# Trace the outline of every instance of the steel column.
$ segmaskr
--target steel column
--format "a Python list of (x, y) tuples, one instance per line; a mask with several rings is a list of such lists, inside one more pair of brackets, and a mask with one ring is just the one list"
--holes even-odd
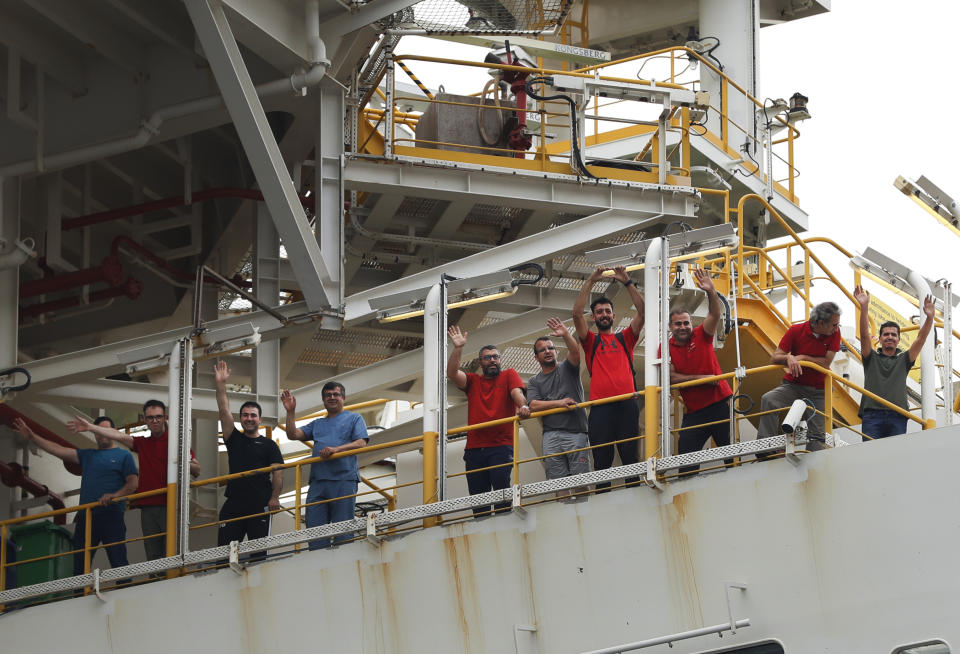
[(660, 237), (651, 240), (645, 256), (644, 279), (645, 320), (644, 325), (644, 388), (645, 392), (644, 403), (645, 409), (644, 422), (645, 452), (644, 457), (648, 459), (656, 456), (659, 444), (657, 434), (659, 423), (659, 404), (660, 381), (657, 367), (659, 360), (657, 349), (660, 344), (655, 335), (659, 335), (661, 331), (660, 322), (661, 315), (659, 306), (661, 289), (659, 276), (665, 239)]
[(185, 3), (228, 110), (275, 223), (282, 238), (308, 306), (315, 310), (329, 305), (338, 298), (337, 286), (328, 269), (289, 176), (284, 161), (221, 5), (210, 0), (187, 0)]
[(330, 305), (336, 307), (342, 303), (344, 282), (343, 269), (344, 258), (343, 247), (344, 202), (343, 173), (345, 101), (343, 87), (330, 78), (325, 78), (317, 88), (311, 92), (315, 95), (316, 126), (314, 179), (316, 227), (322, 259), (331, 278), (331, 289), (335, 289), (337, 295), (328, 297)]
[[(447, 320), (445, 281), (441, 281), (432, 287), (426, 297), (425, 304), (423, 361), (424, 410), (423, 427), (425, 433), (436, 433), (433, 447), (439, 446), (432, 470), (428, 466), (427, 441), (424, 442), (424, 503), (446, 499), (446, 428), (447, 386), (444, 370), (446, 360)], [(428, 498), (428, 476), (436, 475), (433, 495)]]
[[(255, 219), (254, 236), (253, 270), (254, 295), (268, 306), (275, 307), (280, 304), (279, 298), (280, 284), (279, 235), (269, 215), (269, 210), (265, 205), (259, 204)], [(275, 422), (279, 417), (278, 399), (280, 390), (280, 375), (279, 371), (280, 341), (275, 339), (269, 342), (262, 342), (253, 352), (254, 367), (251, 384), (258, 402), (263, 409), (262, 417)]]
[[(936, 381), (935, 352), (935, 339), (932, 335), (927, 338), (922, 347), (920, 356), (921, 370), (921, 416), (925, 422), (936, 419)], [(907, 276), (907, 281), (913, 287), (922, 314), (923, 300), (929, 295), (933, 295), (925, 278), (917, 272), (911, 270)], [(952, 338), (952, 334), (945, 334), (945, 338)], [(951, 398), (945, 398), (946, 403), (950, 402)], [(952, 370), (947, 372), (952, 375)]]

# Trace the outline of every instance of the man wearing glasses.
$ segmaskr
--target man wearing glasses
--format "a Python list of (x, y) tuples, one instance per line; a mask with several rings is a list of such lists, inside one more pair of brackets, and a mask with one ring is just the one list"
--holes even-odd
[[(501, 370), (500, 353), (494, 345), (485, 345), (480, 349), (478, 358), (483, 374), (467, 373), (460, 369), (463, 348), (467, 341), (467, 333), (452, 325), (448, 331), (453, 347), (447, 363), (447, 377), (468, 397), (468, 423), (472, 425), (513, 416), (529, 417), (530, 410), (526, 403), (523, 384), (515, 369)], [(507, 488), (511, 485), (511, 465), (513, 458), (513, 423), (508, 423), (468, 431), (464, 458), (468, 490), (471, 495)], [(482, 506), (472, 508), (475, 515), (488, 513), (491, 508)], [(496, 503), (493, 510), (498, 511), (509, 508), (509, 503)], [(500, 466), (491, 469), (481, 470), (492, 466)]]
[[(281, 392), (281, 401), (286, 411), (286, 432), (289, 439), (302, 441), (313, 440), (313, 457), (324, 459), (311, 464), (305, 523), (308, 528), (353, 519), (358, 485), (360, 479), (357, 457), (353, 455), (329, 459), (332, 455), (361, 448), (367, 445), (369, 438), (364, 421), (359, 414), (343, 409), (346, 398), (345, 387), (340, 382), (329, 381), (321, 389), (321, 396), (327, 413), (325, 417), (318, 418), (300, 428), (296, 427), (296, 398), (288, 389)], [(312, 550), (329, 547), (332, 541), (328, 537), (311, 541), (308, 547)], [(333, 545), (351, 539), (350, 534), (341, 534), (333, 537)]]
[[(153, 399), (143, 404), (143, 418), (150, 432), (149, 436), (134, 436), (100, 424), (95, 426), (81, 416), (67, 423), (69, 429), (76, 433), (87, 431), (123, 444), (138, 455), (140, 474), (138, 493), (166, 488), (168, 483), (167, 474), (168, 432), (166, 408), (163, 402)], [(146, 560), (155, 560), (166, 556), (165, 539), (159, 536), (166, 531), (167, 506), (165, 493), (137, 499), (134, 503), (141, 511), (141, 524)], [(191, 477), (196, 478), (200, 473), (200, 463), (195, 459), (191, 449), (190, 471)]]
[[(542, 416), (542, 452), (544, 456), (555, 455), (543, 460), (547, 479), (556, 479), (567, 476), (590, 472), (588, 453), (587, 415), (583, 408), (573, 408), (583, 401), (584, 393), (580, 375), (580, 351), (576, 341), (559, 318), (549, 318), (546, 325), (552, 330), (550, 336), (539, 337), (532, 348), (542, 371), (528, 380), (528, 397), (530, 410), (534, 412), (556, 409), (568, 409), (568, 411)], [(567, 350), (567, 356), (562, 363), (557, 363), (557, 351), (551, 337), (562, 338)], [(569, 495), (570, 490), (556, 492), (558, 497)]]

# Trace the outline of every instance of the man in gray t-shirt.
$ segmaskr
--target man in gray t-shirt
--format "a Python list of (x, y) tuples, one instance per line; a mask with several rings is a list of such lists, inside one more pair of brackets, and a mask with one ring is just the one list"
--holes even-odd
[(587, 417), (584, 408), (570, 409), (583, 401), (583, 389), (580, 377), (580, 350), (576, 341), (559, 318), (549, 318), (546, 325), (553, 331), (550, 336), (562, 338), (568, 350), (566, 359), (558, 365), (556, 349), (550, 337), (539, 337), (534, 344), (534, 352), (542, 371), (528, 381), (527, 399), (532, 412), (563, 408), (568, 410), (541, 417), (543, 432), (542, 450), (544, 455), (557, 454), (543, 460), (548, 480), (589, 472), (588, 446)]
[[(932, 297), (926, 296), (922, 308), (925, 318), (916, 338), (907, 351), (899, 351), (900, 326), (891, 320), (880, 325), (879, 347), (875, 352), (872, 348), (872, 341), (869, 324), (869, 312), (870, 294), (858, 285), (853, 295), (860, 306), (859, 334), (864, 372), (864, 388), (905, 411), (909, 408), (907, 401), (906, 382), (907, 376), (918, 356), (932, 327), (935, 315), (935, 304)], [(905, 433), (907, 417), (865, 395), (861, 398), (860, 413), (863, 433), (873, 439), (887, 437)]]

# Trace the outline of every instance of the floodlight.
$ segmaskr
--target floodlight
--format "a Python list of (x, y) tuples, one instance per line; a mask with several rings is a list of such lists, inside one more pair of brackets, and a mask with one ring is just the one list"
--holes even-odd
[(960, 209), (955, 201), (926, 178), (922, 176), (915, 182), (899, 175), (894, 182), (895, 187), (913, 200), (921, 207), (936, 219), (960, 236)]
[[(509, 296), (516, 292), (512, 276), (508, 270), (501, 270), (468, 278), (451, 280), (446, 283), (447, 298), (459, 298), (447, 302), (447, 308), (457, 308), (494, 300)], [(371, 299), (369, 303), (372, 309), (378, 310), (378, 318), (380, 322), (391, 322), (423, 315), (427, 295), (432, 287), (421, 288)]]
[[(669, 247), (669, 256), (672, 257), (716, 249), (736, 246), (739, 242), (735, 228), (730, 222), (717, 225), (676, 233), (667, 236)], [(645, 257), (651, 238), (642, 241), (586, 252), (585, 257), (588, 262), (609, 267), (632, 264)]]

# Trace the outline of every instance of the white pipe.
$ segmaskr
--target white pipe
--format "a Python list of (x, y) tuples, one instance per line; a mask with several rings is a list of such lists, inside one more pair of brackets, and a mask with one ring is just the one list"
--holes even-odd
[[(179, 445), (179, 434), (182, 427), (179, 420), (180, 414), (179, 410), (180, 404), (180, 365), (182, 341), (178, 340), (174, 345), (170, 355), (168, 367), (168, 396), (167, 409), (168, 417), (167, 424), (168, 428), (167, 479), (168, 484), (177, 479), (178, 471)], [(168, 507), (168, 510), (176, 510), (176, 507)]]
[(431, 287), (425, 299), (424, 330), (424, 384), (423, 431), (438, 433), (438, 456), (437, 460), (438, 490), (437, 501), (445, 499), (446, 475), (446, 463), (445, 459), (446, 443), (445, 435), (446, 379), (445, 374), (446, 324), (445, 290), (442, 281)]
[[(936, 418), (936, 397), (935, 339), (931, 333), (926, 340), (922, 347), (920, 356), (921, 366), (921, 416), (924, 421)], [(907, 280), (913, 288), (917, 294), (918, 306), (922, 309), (925, 297), (932, 295), (931, 290), (926, 280), (918, 273), (911, 270), (907, 276)], [(921, 320), (925, 319), (921, 310)], [(946, 398), (946, 402), (950, 402), (952, 398)]]
[(661, 332), (659, 298), (660, 293), (659, 272), (663, 242), (663, 238), (655, 238), (651, 242), (645, 256), (644, 279), (644, 301), (645, 315), (644, 328), (645, 332), (644, 345), (645, 369), (644, 383), (646, 387), (659, 385), (659, 374), (655, 363), (658, 358), (659, 336)]
[(658, 301), (660, 319), (657, 333), (660, 341), (659, 383), (660, 389), (659, 399), (661, 446), (661, 457), (672, 456), (672, 435), (669, 428), (670, 414), (670, 358), (668, 329), (669, 323), (669, 273), (670, 269), (669, 244), (665, 237), (660, 239), (662, 244), (660, 256), (660, 279)]
[(305, 4), (307, 40), (311, 66), (321, 64), (328, 67), (330, 63), (326, 56), (325, 45), (320, 35), (320, 21), (319, 0), (308, 0)]
[[(34, 249), (35, 245), (32, 238), (28, 238), (23, 240), (17, 239), (13, 241), (13, 248), (7, 252), (0, 253), (0, 270), (18, 267), (24, 263), (30, 258), (38, 256)], [(0, 237), (0, 250), (2, 250), (7, 246), (7, 242)]]
[[(225, 104), (219, 94), (160, 108), (140, 124), (140, 128), (134, 135), (70, 150), (39, 159), (30, 159), (0, 167), (0, 179), (41, 171), (49, 172), (139, 149), (144, 146), (158, 133), (161, 126), (165, 121), (198, 113), (222, 108)], [(258, 85), (256, 89), (258, 95), (264, 97), (286, 92), (298, 92), (302, 89), (315, 86), (325, 77), (329, 62), (321, 61), (305, 72)]]
[(664, 644), (671, 644), (677, 641), (728, 631), (734, 632), (739, 628), (750, 626), (750, 619), (740, 619), (732, 623), (715, 625), (686, 631), (664, 636), (624, 644), (603, 649), (587, 652), (583, 654), (619, 654), (633, 650)]

